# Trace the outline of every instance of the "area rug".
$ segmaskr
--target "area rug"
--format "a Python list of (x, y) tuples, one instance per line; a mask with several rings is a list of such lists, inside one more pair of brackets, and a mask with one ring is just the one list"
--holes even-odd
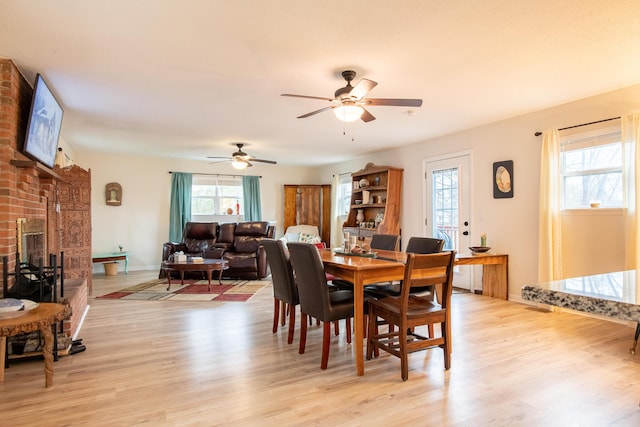
[(184, 280), (184, 285), (181, 285), (179, 280), (173, 280), (169, 291), (167, 291), (167, 279), (156, 279), (148, 281), (97, 297), (97, 299), (164, 301), (210, 301), (243, 302), (247, 301), (261, 289), (270, 284), (270, 280), (222, 280), (222, 286), (216, 281), (212, 281), (210, 292), (207, 280)]

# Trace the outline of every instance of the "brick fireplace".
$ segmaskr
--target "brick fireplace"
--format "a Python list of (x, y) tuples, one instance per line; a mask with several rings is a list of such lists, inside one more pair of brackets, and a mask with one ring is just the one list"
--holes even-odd
[[(8, 271), (13, 272), (17, 261), (16, 255), (20, 249), (24, 252), (30, 244), (33, 251), (44, 254), (44, 264), (48, 266), (48, 254), (64, 254), (65, 298), (73, 311), (72, 319), (64, 326), (72, 334), (76, 332), (87, 305), (87, 293), (91, 286), (91, 244), (90, 173), (77, 166), (51, 169), (23, 155), (20, 150), (24, 140), (33, 89), (11, 60), (0, 58), (0, 257), (8, 256)], [(18, 230), (26, 223), (26, 236), (18, 237)], [(42, 229), (39, 238), (34, 227)]]

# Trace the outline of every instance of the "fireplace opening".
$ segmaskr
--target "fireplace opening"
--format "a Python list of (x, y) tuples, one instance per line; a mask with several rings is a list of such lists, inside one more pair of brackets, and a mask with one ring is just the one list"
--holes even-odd
[[(3, 283), (3, 295), (18, 298), (26, 298), (38, 302), (55, 302), (56, 298), (55, 287), (58, 274), (55, 256), (48, 261), (53, 261), (54, 265), (47, 265), (46, 258), (46, 220), (39, 219), (18, 218), (17, 223), (17, 260), (13, 283)], [(6, 257), (3, 261), (3, 267), (7, 268), (8, 263)]]
[(19, 258), (18, 263), (25, 264), (38, 265), (41, 259), (46, 261), (46, 221), (43, 219), (37, 219), (19, 218), (17, 221), (17, 240), (18, 246), (17, 251)]

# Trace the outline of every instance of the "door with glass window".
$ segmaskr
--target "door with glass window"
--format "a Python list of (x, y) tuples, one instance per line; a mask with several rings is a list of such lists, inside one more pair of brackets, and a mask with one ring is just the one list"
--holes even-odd
[[(425, 165), (426, 193), (425, 197), (426, 203), (426, 235), (445, 240), (444, 250), (455, 250), (459, 252), (466, 252), (470, 242), (470, 232), (471, 228), (469, 203), (470, 197), (470, 154), (465, 154), (449, 157), (426, 160)], [(454, 286), (466, 289), (471, 289), (472, 273), (471, 266), (455, 267)]]

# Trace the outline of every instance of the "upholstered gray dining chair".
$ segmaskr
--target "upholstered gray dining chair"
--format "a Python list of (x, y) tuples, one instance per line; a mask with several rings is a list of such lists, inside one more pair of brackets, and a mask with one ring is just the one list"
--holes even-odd
[(319, 251), (313, 244), (301, 243), (288, 243), (289, 253), (297, 284), (302, 315), (299, 353), (303, 354), (305, 350), (307, 329), (307, 316), (311, 316), (323, 322), (323, 338), (321, 364), (321, 369), (327, 369), (328, 361), (330, 342), (331, 322), (346, 319), (347, 342), (351, 344), (351, 324), (350, 320), (354, 313), (353, 292), (349, 290), (337, 290), (330, 292)]
[(400, 247), (400, 235), (390, 234), (373, 234), (370, 245), (372, 250), (375, 249), (382, 250), (399, 251)]
[[(424, 254), (436, 253), (441, 252), (445, 243), (443, 239), (439, 239), (427, 237), (411, 237), (407, 243), (407, 247), (405, 252), (409, 253)], [(399, 296), (401, 292), (402, 281), (383, 286), (379, 285), (365, 287), (365, 290), (371, 295), (377, 298), (381, 298), (387, 296)], [(429, 293), (433, 294), (433, 286), (426, 286), (422, 288), (416, 287), (412, 289), (412, 293), (418, 293), (425, 294)]]
[(271, 239), (263, 239), (262, 243), (267, 255), (267, 261), (270, 267), (274, 297), (274, 312), (272, 332), (277, 333), (281, 306), (282, 305), (286, 306), (288, 317), (288, 334), (287, 343), (292, 344), (295, 326), (296, 307), (299, 303), (299, 296), (293, 273), (293, 269), (285, 249), (282, 241)]

